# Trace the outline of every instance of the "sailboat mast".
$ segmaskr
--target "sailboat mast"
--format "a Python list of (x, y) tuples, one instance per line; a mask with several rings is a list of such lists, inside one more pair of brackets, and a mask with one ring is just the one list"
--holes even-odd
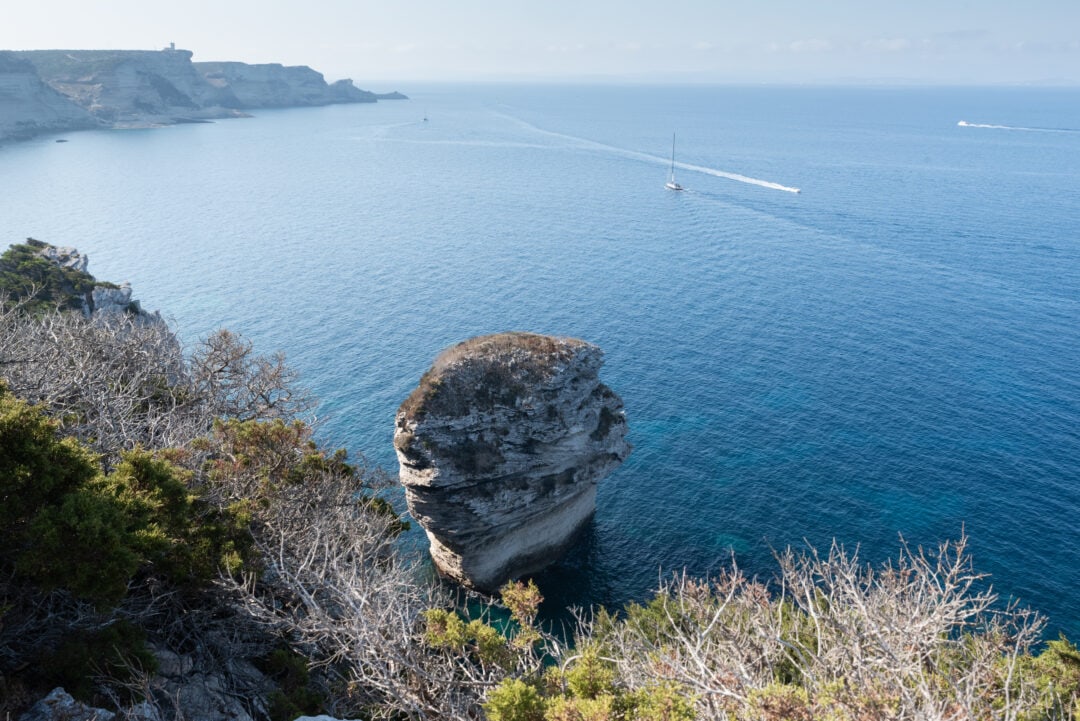
[(673, 131), (672, 144), (672, 155), (669, 179), (665, 186), (668, 189), (674, 191), (681, 191), (684, 189), (675, 181), (675, 134)]

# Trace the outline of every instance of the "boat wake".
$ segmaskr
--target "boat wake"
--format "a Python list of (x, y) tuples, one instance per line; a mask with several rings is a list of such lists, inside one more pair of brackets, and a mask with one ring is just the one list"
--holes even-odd
[(1002, 130), (1032, 132), (1069, 133), (1075, 133), (1080, 132), (1080, 129), (1066, 128), (1048, 128), (1034, 127), (1012, 126), (993, 124), (971, 123), (961, 119), (957, 124), (959, 127)]
[[(667, 166), (671, 160), (663, 157), (617, 147), (579, 137), (543, 129), (514, 116), (500, 113), (499, 115), (518, 124), (518, 125), (535, 133), (573, 143), (575, 146), (637, 160)], [(675, 161), (674, 168), (706, 174), (769, 189), (799, 194), (801, 189), (718, 169)]]
[(699, 172), (761, 187), (797, 194), (801, 193), (800, 189), (765, 180), (754, 178), (731, 172), (695, 165), (678, 162), (674, 164), (678, 168)]

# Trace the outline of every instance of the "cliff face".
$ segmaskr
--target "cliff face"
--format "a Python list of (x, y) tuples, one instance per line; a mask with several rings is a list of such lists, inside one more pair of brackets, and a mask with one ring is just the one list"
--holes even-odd
[(623, 461), (629, 452), (622, 400), (597, 377), (603, 360), (600, 349), (583, 341), (520, 333), (507, 333), (473, 339), (444, 351), (397, 413), (394, 441), (410, 511), (428, 534), (432, 558), (440, 572), (459, 582), (488, 592), (497, 589), (505, 580), (538, 570), (559, 558), (594, 513), (597, 483)]
[(99, 122), (86, 111), (46, 84), (39, 77), (33, 64), (10, 52), (0, 52), (0, 140), (7, 138), (23, 138), (46, 132), (95, 127)]
[(236, 114), (237, 100), (229, 93), (211, 85), (198, 73), (191, 61), (192, 53), (181, 50), (159, 51), (27, 51), (20, 54), (34, 64), (44, 81), (101, 120), (114, 124), (165, 124), (184, 119), (228, 117)]
[[(230, 62), (193, 64), (191, 51), (170, 49), (161, 51), (49, 50), (0, 52), (0, 140), (29, 137), (37, 133), (94, 127), (145, 127), (245, 115), (244, 109), (324, 105), (340, 103), (376, 102), (379, 96), (356, 88), (349, 79), (327, 84), (321, 74), (305, 66), (286, 67), (278, 64), (254, 65)], [(394, 93), (382, 97), (389, 99), (405, 96)]]
[(285, 66), (278, 64), (257, 64), (253, 65), (237, 62), (202, 62), (193, 64), (211, 86), (236, 96), (240, 108), (267, 108), (324, 105), (340, 103), (377, 102), (375, 94), (355, 88), (351, 80), (340, 80), (328, 86), (322, 74), (304, 66)]

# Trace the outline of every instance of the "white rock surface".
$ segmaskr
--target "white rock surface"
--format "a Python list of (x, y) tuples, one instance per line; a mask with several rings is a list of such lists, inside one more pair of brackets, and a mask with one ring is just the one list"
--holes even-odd
[[(309, 67), (274, 64), (249, 65), (237, 62), (192, 63), (192, 52), (172, 48), (159, 51), (129, 50), (60, 50), (0, 51), (0, 140), (26, 138), (40, 133), (92, 127), (128, 128), (147, 127), (246, 116), (242, 109), (323, 105), (339, 103), (376, 102), (379, 96), (357, 88), (349, 79), (328, 84), (322, 75)], [(384, 97), (403, 97), (393, 94)]]
[[(166, 324), (158, 311), (151, 313), (142, 309), (139, 301), (132, 299), (132, 290), (130, 284), (126, 282), (116, 287), (111, 284), (95, 285), (89, 293), (82, 298), (82, 310), (85, 315), (103, 319), (123, 313), (133, 314), (140, 322), (150, 324)], [(53, 262), (62, 267), (70, 268), (88, 275), (88, 257), (72, 247), (59, 247), (37, 241), (32, 242), (41, 244), (37, 251), (40, 256)]]
[(83, 273), (87, 272), (88, 258), (73, 247), (65, 246), (60, 247), (48, 245), (40, 249), (39, 254), (43, 257), (52, 261), (62, 267), (70, 268)]
[(354, 102), (376, 102), (375, 94), (357, 89), (348, 79), (328, 85), (322, 74), (306, 66), (284, 66), (280, 64), (249, 64), (237, 62), (199, 62), (194, 65), (210, 85), (235, 96), (240, 107), (248, 109), (323, 105)]
[(95, 127), (99, 122), (85, 110), (41, 81), (33, 65), (9, 52), (0, 52), (0, 141), (9, 138), (21, 139), (44, 133)]
[(479, 590), (494, 591), (505, 581), (543, 568), (562, 555), (594, 513), (597, 483), (621, 463), (630, 451), (622, 400), (598, 379), (603, 355), (598, 347), (578, 340), (508, 332), (474, 339), (444, 351), (397, 414), (394, 441), (410, 511), (427, 533), (434, 562), (442, 574)]
[(127, 312), (131, 306), (132, 289), (129, 283), (125, 283), (117, 288), (98, 286), (93, 289), (91, 294), (93, 312), (104, 314)]
[(191, 62), (192, 53), (186, 50), (130, 51), (73, 50), (69, 51), (26, 51), (18, 54), (33, 63), (44, 81), (103, 122), (120, 127), (143, 126), (236, 115), (237, 100), (228, 92), (207, 83)]

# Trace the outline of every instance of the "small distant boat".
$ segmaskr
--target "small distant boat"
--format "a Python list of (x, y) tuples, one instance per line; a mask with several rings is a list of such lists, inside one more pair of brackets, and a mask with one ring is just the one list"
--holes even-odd
[(685, 189), (675, 180), (675, 135), (673, 132), (672, 149), (671, 162), (669, 178), (665, 185), (665, 188), (674, 191), (682, 191)]
[(426, 109), (423, 117), (422, 122), (427, 123), (429, 120), (426, 111)]

